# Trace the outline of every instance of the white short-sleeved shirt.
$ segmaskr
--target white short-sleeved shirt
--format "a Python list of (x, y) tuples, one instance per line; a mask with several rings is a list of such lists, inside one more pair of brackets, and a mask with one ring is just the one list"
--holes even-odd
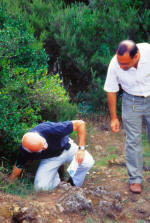
[(139, 43), (141, 44), (137, 44), (140, 54), (140, 58), (139, 60), (137, 69), (133, 67), (126, 71), (120, 68), (116, 55), (113, 57), (109, 65), (106, 79), (104, 87), (104, 90), (108, 92), (118, 92), (119, 90), (119, 84), (120, 84), (123, 90), (129, 94), (139, 96), (146, 96), (150, 95), (150, 44), (146, 43)]

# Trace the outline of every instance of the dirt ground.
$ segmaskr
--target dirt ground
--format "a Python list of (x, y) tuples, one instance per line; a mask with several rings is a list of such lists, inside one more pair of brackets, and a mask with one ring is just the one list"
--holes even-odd
[(100, 120), (100, 122), (92, 123), (93, 122), (88, 123), (87, 145), (88, 144), (87, 149), (91, 152), (95, 160), (95, 164), (93, 168), (86, 177), (84, 184), (82, 188), (86, 190), (94, 191), (99, 186), (104, 188), (109, 193), (119, 194), (121, 209), (113, 213), (108, 211), (102, 211), (99, 206), (99, 201), (97, 197), (89, 194), (88, 197), (92, 200), (93, 206), (93, 211), (81, 211), (78, 213), (61, 212), (57, 210), (56, 205), (60, 197), (64, 195), (65, 191), (58, 187), (54, 190), (50, 192), (35, 193), (24, 198), (8, 194), (0, 193), (0, 223), (14, 222), (23, 222), (21, 223), (33, 222), (38, 223), (31, 218), (23, 218), (26, 220), (12, 221), (12, 213), (20, 206), (29, 208), (39, 216), (38, 222), (51, 223), (81, 223), (79, 222), (86, 223), (146, 223), (150, 222), (150, 171), (143, 171), (144, 178), (143, 185), (143, 190), (142, 194), (132, 194), (128, 188), (128, 177), (125, 165), (125, 153), (124, 148), (125, 142), (124, 131), (122, 130), (117, 134), (112, 133), (109, 128), (109, 120)]

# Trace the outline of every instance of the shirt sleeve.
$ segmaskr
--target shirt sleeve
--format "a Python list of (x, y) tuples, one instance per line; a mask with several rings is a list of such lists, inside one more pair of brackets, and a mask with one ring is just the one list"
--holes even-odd
[(26, 151), (23, 151), (22, 146), (20, 146), (20, 149), (19, 154), (15, 163), (15, 166), (20, 169), (23, 169), (25, 164), (28, 160), (28, 155)]
[(118, 92), (119, 90), (119, 84), (117, 79), (116, 62), (116, 56), (114, 56), (111, 61), (109, 65), (106, 79), (104, 86), (104, 90), (107, 92)]

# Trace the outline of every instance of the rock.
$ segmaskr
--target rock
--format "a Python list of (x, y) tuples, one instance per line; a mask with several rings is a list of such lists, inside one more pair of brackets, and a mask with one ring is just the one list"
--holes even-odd
[(150, 183), (150, 177), (145, 180), (149, 183)]
[(121, 201), (121, 197), (120, 193), (116, 193), (115, 195), (115, 199), (118, 199), (116, 200)]
[(38, 215), (37, 217), (37, 211), (31, 206), (27, 208), (25, 207), (22, 208), (18, 206), (19, 207), (15, 206), (17, 207), (14, 207), (14, 212), (12, 218), (12, 223), (44, 223), (44, 220), (42, 220), (41, 216)]
[(122, 204), (121, 206), (120, 202), (115, 202), (114, 205), (115, 210), (119, 212), (123, 211), (122, 210)]
[(145, 200), (141, 198), (136, 202), (139, 204), (144, 204), (145, 202)]
[(141, 214), (146, 214), (146, 211), (144, 209), (140, 208), (136, 210), (138, 211), (137, 212)]
[(63, 220), (62, 219), (58, 219), (58, 222), (63, 222)]
[(131, 195), (130, 200), (132, 202), (137, 202), (137, 197), (136, 199), (135, 195)]
[(59, 185), (58, 187), (62, 190), (64, 191), (65, 190), (69, 190), (72, 186), (71, 187), (70, 183), (67, 183), (62, 181)]
[(102, 146), (98, 145), (96, 145), (95, 148), (96, 152), (97, 150), (98, 152), (103, 150)]
[(5, 223), (6, 222), (4, 217), (2, 216), (0, 216), (0, 223)]
[(103, 186), (98, 186), (97, 185), (96, 190), (105, 190), (105, 187)]
[(10, 206), (7, 204), (3, 204), (3, 206), (0, 206), (0, 216), (2, 216), (6, 218), (12, 217), (11, 216)]
[(108, 207), (107, 208), (103, 208), (103, 215), (104, 215), (112, 219), (116, 219), (116, 214), (115, 216), (114, 210)]
[(99, 186), (95, 189), (97, 190), (92, 193), (99, 195), (97, 194), (108, 195), (111, 194), (105, 190), (103, 186)]
[[(74, 188), (72, 187), (68, 193), (68, 194), (61, 198), (58, 202), (57, 207), (62, 207), (64, 208), (64, 212), (71, 212), (80, 213), (78, 212), (82, 210), (86, 210), (90, 211), (93, 210), (93, 205), (91, 200), (86, 198), (84, 190), (81, 188), (77, 188), (79, 187)], [(61, 209), (62, 211), (62, 208)]]
[(60, 204), (56, 204), (57, 209), (58, 207), (59, 212), (62, 212), (60, 213), (64, 212), (64, 207)]
[(113, 205), (113, 203), (108, 201), (102, 200), (100, 200), (99, 205), (99, 207), (103, 208), (104, 207), (112, 207)]

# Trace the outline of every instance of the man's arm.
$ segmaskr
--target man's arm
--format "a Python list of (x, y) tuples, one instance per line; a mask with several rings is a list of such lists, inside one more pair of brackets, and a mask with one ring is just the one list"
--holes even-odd
[(23, 153), (22, 148), (22, 146), (20, 146), (20, 151), (18, 155), (17, 159), (12, 169), (12, 171), (10, 175), (9, 176), (9, 180), (11, 181), (15, 180), (19, 177), (21, 173), (23, 168), (24, 168), (24, 166), (28, 159), (28, 156), (31, 154), (28, 154), (25, 150)]
[(9, 176), (9, 180), (12, 181), (16, 180), (20, 175), (22, 171), (22, 169), (18, 168), (15, 166), (14, 165), (11, 173)]
[(116, 92), (107, 92), (107, 97), (108, 105), (110, 113), (111, 121), (111, 125), (110, 123), (112, 131), (116, 133), (119, 132), (120, 128), (120, 124), (118, 119), (116, 110), (117, 104), (117, 99)]
[(74, 120), (73, 122), (72, 120), (73, 126), (73, 131), (77, 131), (78, 137), (78, 145), (81, 146), (85, 146), (86, 142), (86, 125), (84, 121), (80, 120)]
[(77, 131), (78, 137), (78, 142), (79, 148), (82, 148), (78, 150), (76, 154), (76, 158), (79, 164), (81, 164), (84, 158), (85, 151), (84, 150), (86, 142), (86, 125), (84, 121), (80, 120), (74, 120), (73, 122), (72, 120), (73, 126), (73, 131)]

